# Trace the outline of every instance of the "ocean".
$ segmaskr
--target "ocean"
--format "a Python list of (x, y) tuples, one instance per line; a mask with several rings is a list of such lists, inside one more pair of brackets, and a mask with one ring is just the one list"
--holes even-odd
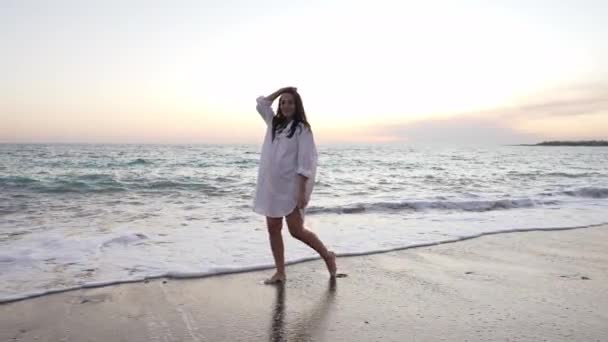
[[(260, 145), (142, 145), (0, 144), (0, 302), (77, 288), (163, 277), (194, 277), (267, 268), (273, 265), (264, 219), (251, 210)], [(460, 240), (497, 232), (583, 227), (608, 223), (608, 147), (545, 147), (523, 146), (469, 147), (437, 147), (384, 145), (332, 146), (320, 145), (317, 181), (306, 215), (306, 223), (337, 255), (357, 255)], [(286, 261), (295, 262), (316, 258), (314, 251), (290, 237), (285, 226)]]

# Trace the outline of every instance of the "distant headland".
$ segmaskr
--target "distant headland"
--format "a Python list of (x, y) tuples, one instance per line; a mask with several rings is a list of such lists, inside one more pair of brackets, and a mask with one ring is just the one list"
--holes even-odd
[(608, 146), (608, 140), (586, 140), (584, 141), (545, 141), (535, 144), (521, 144), (517, 146)]

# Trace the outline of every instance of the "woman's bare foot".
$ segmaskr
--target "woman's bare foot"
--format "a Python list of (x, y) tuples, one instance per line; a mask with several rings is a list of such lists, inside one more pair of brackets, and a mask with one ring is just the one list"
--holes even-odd
[(337, 268), (336, 263), (336, 256), (334, 252), (330, 251), (328, 251), (328, 256), (325, 260), (326, 264), (327, 267), (331, 277), (336, 277)]
[(269, 285), (274, 284), (280, 284), (285, 282), (286, 278), (285, 274), (276, 273), (270, 278), (265, 280), (264, 283), (265, 284)]

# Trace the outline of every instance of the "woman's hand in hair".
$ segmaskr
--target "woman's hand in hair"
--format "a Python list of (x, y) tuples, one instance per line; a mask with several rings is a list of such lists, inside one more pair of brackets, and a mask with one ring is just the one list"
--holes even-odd
[(271, 94), (267, 96), (266, 95), (266, 100), (272, 102), (283, 93), (291, 91), (296, 92), (297, 92), (297, 88), (295, 87), (283, 87)]

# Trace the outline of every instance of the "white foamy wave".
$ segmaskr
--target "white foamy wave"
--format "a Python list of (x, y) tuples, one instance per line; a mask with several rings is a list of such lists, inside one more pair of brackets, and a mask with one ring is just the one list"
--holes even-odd
[(311, 214), (324, 213), (329, 213), (348, 214), (366, 212), (401, 210), (412, 210), (416, 211), (427, 210), (447, 210), (480, 212), (496, 210), (503, 210), (521, 208), (528, 208), (538, 206), (558, 204), (560, 202), (553, 200), (544, 200), (524, 198), (520, 199), (485, 200), (474, 201), (413, 201), (391, 202), (359, 203), (350, 205), (330, 207), (310, 207), (306, 212)]
[(563, 194), (570, 196), (578, 197), (593, 198), (599, 199), (608, 198), (608, 188), (589, 187), (585, 187), (576, 190), (568, 191), (564, 191)]
[[(226, 274), (230, 274), (247, 272), (270, 269), (275, 266), (271, 264), (262, 264), (240, 267), (210, 267), (203, 271), (197, 272), (169, 271), (164, 273), (146, 276), (140, 276), (115, 280), (84, 282), (76, 286), (49, 289), (26, 292), (19, 294), (0, 297), (0, 304), (8, 303), (36, 297), (86, 288), (94, 288), (128, 283), (132, 283), (163, 278), (183, 279), (192, 278), (201, 278)], [(395, 247), (343, 253), (337, 253), (338, 257), (370, 255), (415, 248), (425, 247), (467, 240), (487, 235), (522, 232), (539, 231), (552, 231), (578, 229), (587, 228), (605, 225), (606, 223), (583, 226), (565, 227), (527, 228), (498, 230), (458, 236), (450, 238), (422, 243), (417, 243), (407, 244)], [(319, 259), (319, 257), (304, 257), (287, 261), (286, 266)]]
[(16, 258), (10, 256), (6, 256), (0, 255), (0, 263), (11, 263), (16, 261)]
[(130, 233), (132, 234), (128, 234), (114, 238), (111, 239), (107, 241), (102, 244), (103, 247), (107, 247), (113, 245), (125, 245), (135, 243), (149, 238), (144, 234), (140, 233)]

